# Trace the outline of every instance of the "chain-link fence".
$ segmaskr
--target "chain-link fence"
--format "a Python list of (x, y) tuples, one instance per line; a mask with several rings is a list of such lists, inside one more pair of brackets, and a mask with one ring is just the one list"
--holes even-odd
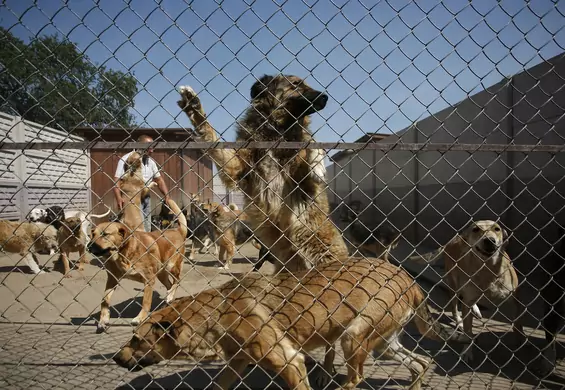
[(563, 388), (565, 371), (559, 360), (565, 312), (562, 229), (564, 159), (565, 9), (561, 1), (389, 1), (183, 2), (13, 1), (0, 4), (0, 371), (1, 388), (206, 388), (210, 387), (289, 388)]

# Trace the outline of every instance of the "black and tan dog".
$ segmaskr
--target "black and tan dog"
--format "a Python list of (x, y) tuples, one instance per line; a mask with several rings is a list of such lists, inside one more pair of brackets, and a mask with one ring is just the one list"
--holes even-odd
[(193, 260), (195, 256), (196, 246), (199, 246), (199, 253), (204, 253), (210, 249), (213, 245), (216, 254), (218, 252), (215, 242), (214, 230), (210, 220), (210, 213), (217, 205), (210, 203), (202, 203), (196, 194), (192, 194), (191, 197), (187, 215), (188, 222), (189, 236), (191, 240), (191, 247), (188, 259)]
[[(348, 258), (348, 250), (339, 231), (328, 217), (329, 209), (324, 165), (325, 151), (318, 149), (236, 149), (215, 148), (206, 151), (218, 168), (221, 179), (228, 188), (238, 187), (245, 196), (245, 211), (248, 215), (258, 240), (267, 247), (276, 259), (276, 271), (284, 269), (292, 272), (309, 268), (316, 264)], [(324, 108), (329, 96), (308, 86), (305, 81), (295, 76), (262, 76), (251, 88), (251, 104), (236, 129), (237, 141), (295, 141), (310, 142), (314, 139), (308, 129), (311, 115)], [(188, 116), (203, 141), (214, 142), (219, 140), (217, 133), (209, 123), (198, 96), (189, 86), (179, 88), (181, 99), (178, 104)]]
[(250, 363), (256, 364), (282, 378), (292, 390), (310, 389), (303, 353), (341, 340), (348, 373), (343, 389), (354, 389), (362, 379), (364, 362), (369, 353), (383, 353), (385, 357), (404, 364), (412, 374), (412, 390), (420, 389), (422, 378), (430, 363), (428, 359), (403, 347), (399, 337), (405, 325), (412, 319), (421, 335), (438, 340), (467, 341), (466, 335), (444, 327), (432, 318), (422, 290), (405, 271), (383, 260), (351, 258), (346, 266), (337, 262), (317, 265), (314, 272), (304, 271), (292, 275), (284, 272), (270, 279), (254, 273), (240, 280), (234, 279), (217, 288), (206, 290), (194, 296), (179, 298), (168, 307), (155, 312), (136, 330), (133, 337), (113, 358), (119, 365), (134, 371), (166, 359), (193, 359), (199, 361), (218, 356), (228, 361), (229, 369), (223, 370), (216, 383), (217, 388), (228, 389)]
[[(474, 315), (479, 318), (483, 318), (477, 305), (481, 298), (486, 297), (493, 303), (501, 303), (508, 302), (513, 310), (513, 319), (514, 339), (516, 344), (523, 342), (526, 338), (519, 318), (521, 306), (517, 298), (518, 279), (517, 274), (505, 249), (508, 243), (508, 234), (497, 222), (490, 220), (479, 220), (471, 223), (444, 246), (437, 250), (421, 256), (412, 256), (410, 259), (423, 264), (431, 264), (444, 253), (445, 271), (444, 280), (449, 288), (453, 315), (458, 327), (463, 327), (464, 332), (472, 339), (473, 335), (472, 323)], [(469, 345), (462, 357), (464, 361), (471, 362), (473, 358), (473, 348)], [(458, 306), (462, 302), (462, 317), (459, 313)]]
[(355, 251), (360, 249), (361, 253), (366, 252), (372, 257), (380, 258), (389, 261), (390, 251), (398, 245), (402, 233), (386, 222), (375, 228), (370, 228), (364, 223), (359, 218), (361, 203), (355, 202), (350, 205), (344, 205), (344, 211), (340, 216), (341, 222), (346, 224), (343, 233), (347, 241), (354, 246)]
[(132, 320), (132, 324), (138, 324), (147, 317), (151, 306), (153, 289), (157, 277), (168, 290), (166, 298), (167, 303), (172, 302), (179, 284), (185, 251), (185, 242), (187, 235), (187, 222), (179, 207), (173, 200), (169, 200), (169, 206), (178, 218), (178, 228), (152, 232), (132, 231), (127, 225), (117, 222), (110, 222), (97, 225), (94, 230), (92, 240), (87, 248), (89, 252), (102, 259), (107, 270), (107, 281), (97, 331), (102, 332), (107, 328), (110, 316), (109, 306), (111, 297), (120, 280), (124, 278), (145, 283), (141, 312)]

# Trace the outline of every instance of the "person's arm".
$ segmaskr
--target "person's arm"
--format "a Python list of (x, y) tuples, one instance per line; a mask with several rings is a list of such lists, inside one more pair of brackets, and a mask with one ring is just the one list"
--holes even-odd
[(167, 186), (164, 180), (162, 175), (160, 173), (156, 162), (153, 160), (152, 166), (153, 172), (153, 178), (154, 182), (156, 182), (160, 191), (164, 197), (164, 201), (168, 204), (169, 196), (169, 191)]
[(123, 158), (120, 158), (118, 162), (116, 171), (114, 177), (114, 185), (113, 190), (114, 194), (117, 204), (118, 209), (120, 210), (123, 208), (124, 204), (120, 189), (119, 190), (118, 184), (122, 177), (124, 173), (124, 163)]

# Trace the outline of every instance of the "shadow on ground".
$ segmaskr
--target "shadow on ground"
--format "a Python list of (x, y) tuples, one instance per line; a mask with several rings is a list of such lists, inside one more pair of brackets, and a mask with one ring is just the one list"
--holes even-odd
[[(112, 324), (112, 320), (120, 318), (128, 318), (132, 319), (140, 313), (143, 297), (138, 295), (138, 297), (132, 298), (119, 303), (111, 303), (110, 310), (110, 324)], [(81, 325), (92, 320), (98, 321), (100, 317), (100, 311), (96, 312), (87, 317), (71, 317), (71, 323), (75, 325)], [(166, 304), (163, 298), (155, 291), (153, 291), (152, 298), (152, 303), (150, 312), (164, 308)]]
[[(221, 372), (223, 367), (221, 366), (217, 368), (207, 368), (205, 369), (197, 367), (191, 370), (180, 371), (176, 373), (161, 377), (156, 378), (149, 374), (142, 375), (123, 385), (117, 388), (121, 390), (133, 389), (190, 389), (199, 390), (210, 388), (210, 384), (217, 380)], [(242, 380), (237, 380), (234, 385), (242, 382), (244, 388), (278, 390), (287, 388), (285, 383), (280, 377), (274, 378), (272, 372), (266, 372), (260, 367), (251, 364), (242, 375)], [(407, 387), (411, 383), (407, 380), (393, 378), (389, 379), (369, 379), (359, 384), (356, 388), (369, 390), (380, 389), (397, 389), (398, 386)], [(345, 375), (336, 375), (333, 382), (324, 388), (327, 390), (340, 388), (339, 383), (345, 382)], [(312, 388), (319, 388), (315, 383), (315, 373), (319, 366), (308, 365), (309, 377), (309, 381)]]

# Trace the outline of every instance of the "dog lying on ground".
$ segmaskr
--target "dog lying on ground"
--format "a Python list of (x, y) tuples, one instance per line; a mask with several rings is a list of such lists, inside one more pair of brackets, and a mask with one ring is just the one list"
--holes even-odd
[(33, 274), (41, 274), (45, 272), (40, 269), (38, 260), (34, 252), (46, 252), (51, 255), (54, 254), (58, 246), (56, 229), (52, 226), (41, 222), (17, 222), (4, 220), (0, 220), (0, 250), (10, 253), (16, 253), (21, 255), (24, 261), (28, 266)]
[[(471, 309), (478, 318), (483, 318), (476, 303), (484, 296), (494, 303), (508, 301), (513, 309), (513, 319), (514, 338), (517, 344), (526, 338), (519, 320), (520, 312), (520, 305), (517, 299), (518, 276), (505, 250), (508, 237), (507, 233), (496, 221), (486, 220), (481, 220), (472, 223), (452, 239), (444, 247), (423, 256), (414, 256), (409, 259), (425, 264), (432, 264), (443, 252), (445, 264), (445, 281), (450, 291), (453, 316), (458, 327), (463, 327), (464, 332), (472, 339), (473, 335), (472, 323), (473, 319)], [(470, 345), (461, 357), (469, 364), (473, 359), (473, 349)], [(458, 303), (462, 302), (462, 317), (458, 312)]]
[(251, 362), (280, 375), (290, 389), (310, 389), (303, 352), (307, 352), (341, 339), (348, 372), (343, 389), (353, 389), (362, 381), (365, 358), (373, 351), (403, 364), (410, 370), (412, 377), (411, 389), (420, 389), (422, 377), (430, 363), (427, 358), (404, 348), (400, 342), (400, 335), (405, 325), (412, 320), (421, 334), (437, 340), (467, 341), (467, 336), (454, 330), (449, 330), (432, 318), (422, 290), (405, 271), (387, 262), (376, 259), (349, 259), (346, 267), (337, 262), (317, 265), (312, 271), (297, 272), (294, 276), (284, 272), (272, 278), (252, 274), (240, 280), (234, 279), (217, 288), (204, 291), (195, 296), (179, 298), (168, 307), (155, 312), (136, 330), (132, 339), (113, 358), (121, 366), (134, 371), (166, 359), (208, 359), (214, 355), (223, 357), (228, 361), (229, 369), (224, 369), (216, 384), (217, 388), (228, 389)]
[(170, 199), (169, 206), (178, 217), (178, 228), (152, 232), (132, 231), (127, 225), (118, 222), (100, 223), (94, 230), (92, 240), (88, 247), (88, 251), (104, 261), (108, 276), (97, 331), (102, 333), (108, 326), (110, 315), (109, 307), (112, 294), (117, 286), (120, 279), (125, 278), (140, 282), (145, 284), (141, 312), (132, 320), (132, 324), (138, 324), (146, 318), (151, 307), (153, 287), (157, 277), (167, 289), (166, 303), (170, 303), (173, 299), (179, 284), (185, 250), (185, 242), (187, 235), (187, 221), (180, 209), (174, 201)]
[(124, 200), (124, 205), (121, 211), (121, 222), (134, 231), (145, 231), (144, 229), (141, 206), (141, 200), (148, 194), (150, 189), (157, 184), (153, 182), (147, 186), (143, 177), (142, 168), (142, 157), (140, 153), (134, 151), (128, 157), (124, 164), (124, 173), (117, 184), (121, 192)]
[(224, 264), (219, 268), (229, 270), (232, 263), (234, 254), (237, 246), (245, 243), (251, 240), (253, 245), (258, 249), (263, 248), (253, 238), (254, 236), (252, 228), (248, 225), (246, 214), (232, 207), (218, 205), (210, 214), (210, 219), (213, 231), (213, 236), (217, 238), (215, 242), (219, 248), (219, 260)]
[(565, 323), (565, 232), (562, 227), (559, 227), (559, 240), (555, 244), (552, 253), (544, 258), (541, 263), (542, 271), (540, 294), (544, 302), (544, 317), (542, 321), (545, 333), (546, 344), (542, 352), (542, 355), (534, 369), (542, 378), (552, 373), (555, 367), (557, 359), (557, 343), (556, 336), (564, 330)]
[[(324, 157), (326, 151), (318, 149), (302, 149), (298, 150), (282, 149), (236, 149), (215, 148), (206, 151), (217, 166), (221, 179), (227, 188), (238, 187), (245, 196), (245, 208), (258, 239), (274, 255), (277, 272), (284, 268), (291, 272), (307, 269), (316, 264), (348, 257), (348, 250), (338, 230), (328, 217), (329, 207), (326, 190)], [(251, 88), (251, 104), (236, 128), (237, 141), (314, 141), (308, 129), (311, 115), (324, 108), (328, 99), (327, 95), (311, 88), (298, 76), (262, 76)], [(178, 103), (203, 141), (212, 142), (220, 141), (217, 133), (209, 123), (198, 96), (189, 86), (179, 87), (181, 98)]]
[(81, 227), (83, 223), (79, 217), (72, 217), (62, 221), (61, 226), (57, 231), (57, 238), (60, 254), (58, 259), (54, 264), (53, 270), (61, 272), (66, 278), (71, 277), (70, 270), (70, 262), (69, 257), (71, 253), (79, 252), (78, 269), (79, 271), (83, 271), (86, 260), (86, 251), (87, 239)]

